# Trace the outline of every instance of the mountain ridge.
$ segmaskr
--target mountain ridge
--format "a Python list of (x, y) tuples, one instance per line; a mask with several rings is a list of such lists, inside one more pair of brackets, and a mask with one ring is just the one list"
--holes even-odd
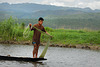
[(16, 17), (19, 18), (26, 18), (24, 19), (29, 18), (36, 18), (40, 16), (47, 17), (45, 16), (52, 15), (58, 15), (56, 16), (61, 15), (68, 15), (86, 13), (95, 13), (100, 12), (100, 10), (95, 9), (97, 10), (93, 10), (87, 7), (88, 8), (83, 8), (69, 7), (62, 7), (50, 5), (46, 5), (31, 3), (26, 3), (14, 4), (4, 3), (0, 3), (0, 16), (2, 12), (2, 16), (4, 16), (6, 18), (10, 16)]

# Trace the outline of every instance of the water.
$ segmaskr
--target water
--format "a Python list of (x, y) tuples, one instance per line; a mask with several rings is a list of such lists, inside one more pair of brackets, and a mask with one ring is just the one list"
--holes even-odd
[[(46, 61), (38, 62), (27, 62), (21, 61), (23, 62), (19, 61), (8, 61), (0, 60), (0, 67), (100, 67), (100, 62), (99, 64), (100, 60), (100, 51), (86, 50), (82, 49), (66, 48), (53, 47), (49, 47), (46, 55), (46, 56), (44, 57), (48, 59)], [(0, 44), (0, 55), (4, 55), (5, 56), (11, 54), (9, 55), (14, 56), (23, 57), (21, 56), (26, 57), (32, 57), (32, 53), (33, 47), (32, 45), (6, 45), (8, 44), (4, 45)], [(44, 48), (44, 46), (40, 46), (39, 51), (39, 56), (41, 53)]]

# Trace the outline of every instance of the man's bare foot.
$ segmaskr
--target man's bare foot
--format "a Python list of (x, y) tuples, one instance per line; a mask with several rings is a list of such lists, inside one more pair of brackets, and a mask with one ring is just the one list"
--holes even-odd
[(33, 56), (33, 58), (38, 58), (35, 56)]

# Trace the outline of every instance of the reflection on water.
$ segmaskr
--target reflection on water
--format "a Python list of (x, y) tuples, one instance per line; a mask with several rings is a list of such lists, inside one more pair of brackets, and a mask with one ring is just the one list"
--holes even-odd
[(47, 65), (45, 61), (45, 63), (41, 62), (32, 62), (33, 66), (36, 67), (50, 67), (48, 66)]
[(47, 63), (39, 62), (26, 62), (14, 61), (0, 61), (0, 67), (50, 67), (45, 64)]
[[(45, 57), (46, 59), (47, 57), (47, 60), (39, 62), (32, 62), (16, 61), (6, 61), (0, 60), (0, 67), (100, 67), (100, 63), (99, 65), (100, 59), (100, 51), (88, 50), (79, 49), (67, 48), (51, 47), (50, 46)], [(32, 57), (33, 46), (31, 45), (6, 45), (8, 44), (4, 45), (0, 44), (0, 55), (4, 55), (5, 56), (10, 54), (11, 56), (24, 57)], [(39, 55), (40, 55), (44, 47), (42, 46), (40, 46), (39, 51)]]

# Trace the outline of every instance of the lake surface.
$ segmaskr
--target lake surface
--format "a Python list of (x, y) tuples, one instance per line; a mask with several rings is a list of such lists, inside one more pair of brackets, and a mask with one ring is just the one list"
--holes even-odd
[[(48, 59), (46, 61), (38, 62), (27, 62), (21, 61), (23, 62), (19, 61), (8, 61), (0, 60), (0, 67), (100, 67), (100, 51), (90, 50), (81, 49), (67, 48), (53, 47), (49, 47), (45, 57), (46, 58)], [(32, 57), (33, 45), (8, 45), (0, 44), (0, 55), (6, 56), (10, 54), (11, 56), (24, 57)], [(40, 55), (44, 48), (44, 46), (40, 46), (39, 50), (39, 54), (37, 55)]]

